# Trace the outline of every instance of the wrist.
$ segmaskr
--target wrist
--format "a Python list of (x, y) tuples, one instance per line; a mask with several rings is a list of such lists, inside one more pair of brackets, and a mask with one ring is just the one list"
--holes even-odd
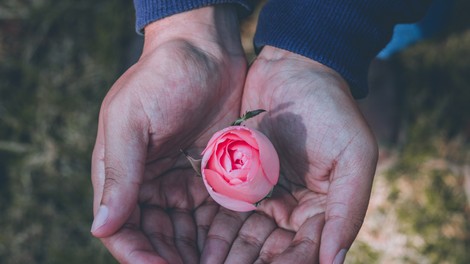
[(235, 6), (228, 4), (217, 5), (200, 8), (170, 16), (156, 21), (150, 24), (145, 27), (144, 53), (168, 42), (178, 40), (187, 42), (208, 52), (213, 52), (217, 50), (227, 52), (233, 55), (243, 55), (243, 51), (241, 47), (239, 24), (237, 12)]
[[(274, 67), (274, 71), (294, 73), (295, 72), (299, 73), (306, 72), (310, 75), (315, 75), (323, 78), (327, 78), (330, 82), (335, 82), (335, 87), (339, 87), (343, 91), (350, 95), (350, 91), (348, 83), (345, 80), (337, 71), (321, 63), (309, 58), (290, 51), (272, 46), (266, 45), (262, 49), (257, 58), (258, 61), (264, 61), (273, 65), (277, 65), (279, 67)], [(331, 85), (323, 86), (317, 87), (323, 89), (330, 89)]]
[(334, 70), (316, 61), (306, 57), (287, 50), (268, 45), (263, 47), (257, 59), (264, 60), (273, 62), (276, 61), (294, 61), (299, 64), (303, 66), (313, 67), (321, 71), (325, 71), (337, 74)]
[(323, 72), (335, 76), (340, 79), (342, 79), (341, 75), (333, 69), (317, 61), (290, 51), (279, 48), (272, 46), (267, 45), (263, 47), (257, 59), (264, 60), (273, 62), (276, 61), (295, 62), (296, 66), (305, 68), (306, 67), (310, 69), (315, 69), (315, 72)]

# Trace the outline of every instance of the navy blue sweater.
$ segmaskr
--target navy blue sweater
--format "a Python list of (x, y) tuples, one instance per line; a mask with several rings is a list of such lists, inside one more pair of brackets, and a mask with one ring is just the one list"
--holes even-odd
[[(254, 40), (255, 48), (258, 52), (263, 46), (268, 45), (284, 49), (305, 56), (321, 63), (337, 71), (350, 85), (352, 94), (356, 98), (361, 98), (367, 95), (367, 75), (370, 62), (387, 43), (391, 36), (394, 25), (398, 23), (414, 22), (424, 15), (427, 7), (432, 0), (269, 0), (263, 8), (260, 15)], [(249, 0), (134, 0), (136, 12), (136, 29), (141, 32), (146, 25), (156, 20), (178, 13), (209, 5), (225, 3), (233, 3), (240, 6), (241, 14), (251, 12), (254, 2)]]

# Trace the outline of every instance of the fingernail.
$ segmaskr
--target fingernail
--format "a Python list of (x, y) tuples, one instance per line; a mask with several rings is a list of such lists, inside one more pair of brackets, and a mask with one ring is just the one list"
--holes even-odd
[(347, 249), (343, 249), (339, 251), (336, 256), (333, 262), (333, 264), (342, 264), (344, 263), (347, 252)]
[(107, 207), (108, 206), (102, 205), (99, 208), (98, 212), (95, 217), (91, 228), (91, 232), (93, 233), (102, 226), (106, 223), (108, 217), (109, 211)]

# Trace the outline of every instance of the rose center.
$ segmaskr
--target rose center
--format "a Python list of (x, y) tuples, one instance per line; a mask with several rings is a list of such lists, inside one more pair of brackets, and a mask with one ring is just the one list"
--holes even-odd
[(245, 154), (244, 153), (237, 150), (233, 150), (235, 151), (230, 151), (233, 153), (230, 153), (232, 158), (232, 170), (241, 169), (242, 169), (247, 162), (247, 158)]
[(241, 159), (236, 159), (234, 162), (234, 166), (238, 169), (242, 168), (244, 164), (244, 161)]

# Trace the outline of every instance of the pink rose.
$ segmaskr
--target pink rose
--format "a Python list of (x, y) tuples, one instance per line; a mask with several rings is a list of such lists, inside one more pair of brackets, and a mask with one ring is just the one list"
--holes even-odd
[(229, 209), (240, 212), (249, 211), (256, 209), (255, 204), (267, 196), (278, 181), (280, 168), (278, 156), (274, 147), (267, 137), (258, 131), (241, 126), (230, 126), (214, 134), (202, 154), (203, 155), (201, 167), (201, 171), (204, 183), (211, 197), (219, 204)]

